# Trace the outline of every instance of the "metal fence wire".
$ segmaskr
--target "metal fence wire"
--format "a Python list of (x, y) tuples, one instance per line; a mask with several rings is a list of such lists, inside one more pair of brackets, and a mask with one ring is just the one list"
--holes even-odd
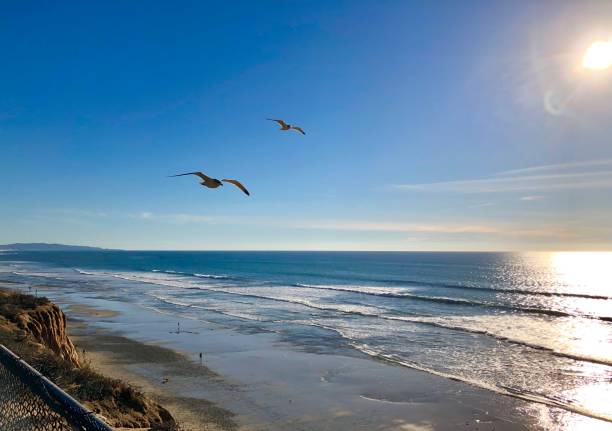
[(110, 427), (102, 422), (75, 400), (4, 346), (0, 344), (0, 431), (113, 431)]

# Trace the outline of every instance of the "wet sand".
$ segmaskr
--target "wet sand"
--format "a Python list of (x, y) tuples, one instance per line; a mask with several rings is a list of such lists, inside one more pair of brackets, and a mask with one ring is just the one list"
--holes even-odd
[[(216, 378), (215, 374), (207, 368), (195, 364), (183, 355), (168, 349), (131, 340), (119, 335), (113, 335), (90, 329), (80, 321), (72, 321), (69, 326), (71, 337), (87, 362), (102, 373), (131, 383), (156, 400), (171, 412), (185, 431), (200, 430), (212, 431), (233, 430), (237, 428), (232, 413), (200, 398), (182, 397), (172, 392), (172, 380), (178, 376), (207, 380)], [(149, 373), (153, 367), (160, 372), (161, 380), (153, 378)], [(142, 373), (132, 371), (134, 367), (142, 368)]]
[(101, 309), (89, 306), (82, 304), (71, 304), (65, 312), (69, 315), (74, 315), (84, 314), (92, 318), (105, 318), (114, 317), (118, 315), (118, 313), (114, 311)]
[[(174, 317), (158, 315), (155, 322), (147, 322), (149, 336), (155, 334), (156, 341), (136, 341), (125, 333), (93, 328), (84, 322), (101, 314), (100, 310), (71, 306), (73, 319), (70, 325), (70, 333), (78, 347), (86, 351), (85, 357), (103, 373), (134, 383), (156, 398), (190, 429), (234, 429), (234, 419), (240, 430), (456, 430), (516, 430), (537, 428), (535, 423), (517, 410), (524, 402), (500, 396), (435, 376), (352, 355), (323, 354), (319, 352), (300, 351), (268, 334), (239, 334), (223, 329), (212, 329), (193, 321), (181, 321), (182, 332), (176, 333)], [(213, 421), (220, 428), (203, 428), (200, 424)], [(235, 418), (228, 412), (213, 405), (210, 400), (218, 406), (237, 412)], [(201, 366), (199, 362), (198, 347), (205, 353)], [(126, 315), (115, 312), (114, 317), (126, 320)], [(185, 350), (175, 351), (179, 345)]]

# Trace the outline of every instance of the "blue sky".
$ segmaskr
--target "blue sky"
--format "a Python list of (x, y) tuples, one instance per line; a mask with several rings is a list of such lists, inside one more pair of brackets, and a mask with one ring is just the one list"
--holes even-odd
[[(35, 2), (4, 2), (0, 22), (0, 46), (3, 54), (0, 79), (0, 243), (43, 241), (137, 249), (481, 250), (553, 250), (612, 249), (612, 70), (590, 71), (580, 68), (581, 56), (593, 40), (612, 38), (612, 6), (603, 2), (411, 2), (401, 1)], [(239, 178), (252, 192), (249, 198), (230, 186), (215, 190), (201, 188), (194, 177), (166, 178), (172, 174), (198, 170), (218, 178)], [(267, 117), (279, 117), (304, 127), (308, 135), (279, 132)]]

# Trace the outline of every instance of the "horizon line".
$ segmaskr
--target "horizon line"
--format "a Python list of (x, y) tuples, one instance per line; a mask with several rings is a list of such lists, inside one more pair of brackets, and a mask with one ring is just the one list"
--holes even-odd
[[(490, 249), (468, 250), (450, 250), (438, 249), (434, 250), (404, 249), (389, 250), (375, 249), (354, 250), (348, 249), (248, 249), (209, 249), (205, 248), (199, 249), (174, 249), (152, 248), (147, 249), (135, 248), (114, 248), (86, 245), (80, 245), (56, 243), (45, 243), (41, 242), (35, 243), (22, 243), (16, 242), (9, 245), (41, 244), (48, 245), (55, 245), (69, 247), (80, 247), (89, 248), (95, 250), (26, 250), (4, 249), (0, 248), (0, 252), (12, 251), (37, 252), (55, 252), (59, 251), (66, 252), (112, 252), (116, 251), (135, 252), (245, 252), (335, 252), (358, 253), (564, 253), (569, 253), (612, 252), (612, 247), (609, 249), (542, 249), (502, 250)], [(10, 244), (2, 244), (0, 247), (5, 246)]]

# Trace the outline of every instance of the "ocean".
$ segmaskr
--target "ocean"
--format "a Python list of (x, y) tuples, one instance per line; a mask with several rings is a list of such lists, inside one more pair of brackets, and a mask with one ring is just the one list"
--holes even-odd
[(495, 392), (564, 409), (612, 422), (612, 253), (433, 253), (405, 252), (189, 252), (89, 251), (85, 252), (0, 252), (0, 279), (75, 289), (138, 305), (157, 312), (219, 324), (241, 331), (268, 331), (281, 334), (295, 345), (310, 349), (352, 349), (370, 357), (460, 381)]

